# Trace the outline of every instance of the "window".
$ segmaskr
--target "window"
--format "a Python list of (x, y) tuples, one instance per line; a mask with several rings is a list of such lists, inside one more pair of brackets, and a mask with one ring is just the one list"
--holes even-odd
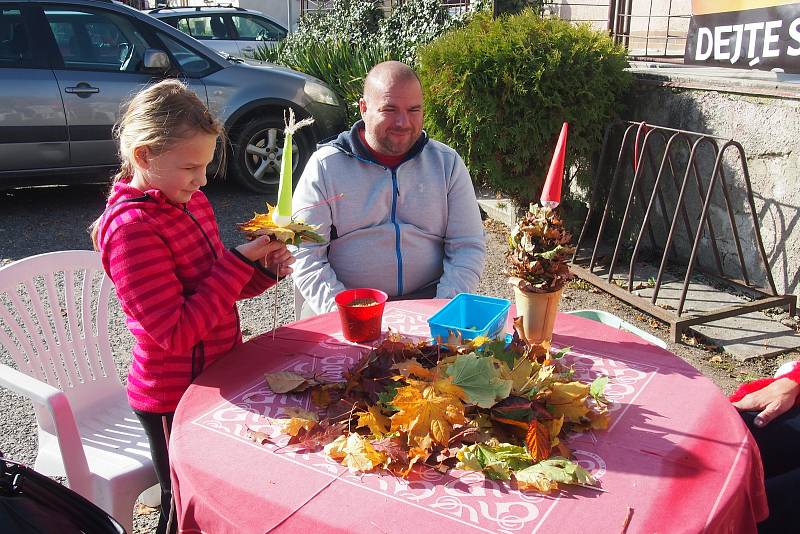
[(178, 19), (176, 28), (181, 31), (188, 34), (197, 39), (226, 40), (231, 39), (222, 16), (218, 15), (209, 15), (207, 16), (186, 17)]
[(32, 62), (32, 52), (28, 34), (20, 9), (6, 8), (0, 9), (0, 67), (22, 67), (31, 66)]
[(126, 17), (111, 12), (88, 10), (83, 10), (78, 8), (62, 9), (52, 8), (44, 11), (63, 59), (65, 68), (72, 69), (136, 72), (142, 68), (142, 59), (148, 44), (146, 40)]
[(191, 77), (201, 77), (210, 73), (213, 68), (209, 61), (165, 34), (159, 32), (158, 36), (172, 55), (174, 59), (179, 65), (184, 74)]
[(267, 20), (250, 16), (233, 15), (232, 20), (241, 40), (277, 41), (286, 37), (286, 31), (278, 25)]

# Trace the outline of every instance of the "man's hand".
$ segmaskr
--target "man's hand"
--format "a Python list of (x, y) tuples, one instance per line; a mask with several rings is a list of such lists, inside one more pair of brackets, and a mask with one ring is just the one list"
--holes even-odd
[(793, 407), (800, 392), (800, 383), (787, 378), (780, 378), (762, 389), (749, 394), (732, 405), (741, 411), (761, 411), (754, 419), (754, 424), (758, 427), (764, 426)]

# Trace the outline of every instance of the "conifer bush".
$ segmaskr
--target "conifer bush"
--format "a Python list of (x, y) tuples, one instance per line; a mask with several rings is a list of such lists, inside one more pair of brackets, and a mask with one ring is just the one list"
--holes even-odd
[(544, 19), (529, 9), (518, 14), (492, 19), (488, 14), (480, 14), (464, 27), (447, 33), (418, 50), (419, 71), (425, 94), (425, 126), (431, 136), (450, 145), (462, 155), (476, 184), (510, 196), (523, 206), (538, 199), (562, 123), (570, 123), (566, 165), (576, 167), (579, 181), (586, 186), (590, 157), (601, 145), (604, 126), (615, 117), (621, 95), (630, 82), (625, 51), (607, 36), (586, 26), (575, 26), (557, 19)]

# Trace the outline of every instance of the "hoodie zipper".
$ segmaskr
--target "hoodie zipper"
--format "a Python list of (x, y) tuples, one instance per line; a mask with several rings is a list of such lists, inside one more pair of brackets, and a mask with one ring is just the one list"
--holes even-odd
[[(204, 345), (203, 341), (201, 339), (193, 348), (192, 353), (192, 357), (191, 382), (203, 371), (205, 362)], [(205, 239), (215, 260), (219, 259), (208, 236), (202, 227), (199, 222), (184, 204), (182, 207), (183, 212), (193, 221)], [(239, 320), (237, 312), (237, 329)]]
[(391, 219), (395, 229), (396, 247), (396, 255), (398, 268), (397, 273), (397, 281), (398, 295), (403, 295), (403, 264), (401, 246), (401, 242), (400, 229), (396, 219), (397, 202), (399, 198), (399, 188), (397, 178), (396, 167), (391, 169), (392, 183), (392, 206)]
[(188, 209), (184, 203), (182, 208), (184, 213), (188, 215), (195, 224), (200, 231), (209, 247), (215, 260), (218, 259), (217, 254), (213, 247), (209, 237), (207, 235), (200, 224), (194, 216)]

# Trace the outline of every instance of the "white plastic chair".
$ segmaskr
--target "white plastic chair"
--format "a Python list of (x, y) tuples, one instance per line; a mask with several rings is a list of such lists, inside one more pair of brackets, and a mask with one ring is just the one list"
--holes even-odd
[(575, 310), (573, 311), (567, 311), (566, 313), (590, 319), (613, 327), (619, 329), (627, 331), (655, 345), (666, 349), (667, 345), (664, 341), (651, 334), (646, 332), (610, 313), (600, 310)]
[(112, 357), (108, 334), (109, 302), (112, 284), (103, 272), (99, 252), (74, 250), (50, 253), (29, 257), (0, 268), (0, 343), (16, 363), (16, 369), (0, 363), (0, 385), (33, 401), (38, 427), (38, 451), (34, 469), (49, 476), (66, 476), (70, 487), (108, 512), (124, 526), (127, 532), (132, 532), (133, 507), (138, 495), (157, 482), (146, 435), (129, 406)]

